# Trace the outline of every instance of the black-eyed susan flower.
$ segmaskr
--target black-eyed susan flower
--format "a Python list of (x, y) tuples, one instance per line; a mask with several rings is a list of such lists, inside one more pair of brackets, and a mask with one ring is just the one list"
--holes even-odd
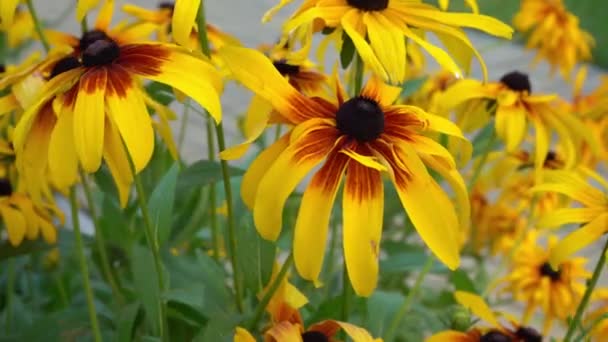
[[(28, 41), (37, 38), (34, 28), (34, 22), (29, 11), (23, 10), (19, 6), (14, 9), (15, 13), (11, 16), (0, 14), (0, 32), (4, 31), (7, 39), (8, 47), (12, 48), (16, 48)], [(4, 2), (0, 6), (0, 11), (6, 11), (11, 10), (8, 8), (4, 8)], [(3, 25), (2, 17), (4, 17), (11, 24)], [(11, 1), (8, 1), (9, 4)]]
[[(156, 32), (159, 41), (168, 43), (173, 41), (172, 34), (172, 19), (174, 14), (175, 2), (165, 1), (159, 3), (157, 9), (149, 9), (130, 4), (123, 5), (122, 10), (126, 13), (134, 17), (141, 23), (153, 24), (157, 26)], [(226, 44), (235, 45), (240, 45), (239, 40), (235, 37), (224, 32), (214, 25), (208, 24), (206, 26), (209, 43), (212, 54), (222, 46)], [(180, 42), (184, 46), (192, 50), (199, 49), (198, 26), (191, 23), (191, 27), (187, 40)]]
[[(422, 238), (439, 259), (453, 269), (459, 265), (459, 228), (468, 223), (469, 209), (468, 197), (462, 178), (456, 169), (454, 159), (440, 144), (425, 136), (425, 132), (440, 132), (464, 139), (459, 129), (448, 120), (427, 113), (417, 107), (392, 104), (400, 92), (400, 88), (391, 87), (372, 77), (359, 96), (349, 99), (339, 85), (334, 97), (329, 100), (319, 97), (307, 97), (293, 88), (264, 55), (257, 51), (234, 47), (225, 47), (218, 52), (236, 79), (270, 103), (286, 123), (295, 127), (262, 152), (250, 166), (243, 179), (241, 194), (246, 205), (253, 210), (257, 230), (265, 239), (277, 240), (282, 228), (282, 213), (285, 202), (299, 182), (318, 165), (323, 164), (313, 177), (303, 196), (295, 227), (294, 250), (296, 268), (304, 278), (318, 282), (324, 255), (330, 215), (341, 180), (345, 178), (342, 202), (343, 214), (343, 242), (346, 267), (354, 289), (358, 295), (369, 295), (376, 286), (384, 205), (383, 172), (390, 177), (411, 220)], [(428, 172), (427, 165), (443, 176), (454, 188), (460, 209), (458, 217), (450, 199)], [(470, 144), (466, 143), (466, 154), (470, 154)]]
[(565, 322), (566, 318), (573, 315), (585, 290), (585, 282), (591, 275), (584, 267), (586, 259), (581, 257), (566, 259), (562, 259), (553, 268), (550, 262), (550, 256), (558, 241), (557, 236), (549, 236), (547, 248), (539, 245), (537, 231), (531, 230), (517, 249), (515, 254), (511, 261), (509, 273), (503, 280), (504, 290), (510, 293), (517, 301), (522, 302), (525, 306), (522, 322), (527, 324), (534, 313), (540, 310), (544, 316), (543, 333), (547, 333), (556, 319)]
[(452, 73), (446, 70), (442, 70), (429, 76), (424, 82), (420, 88), (407, 98), (403, 100), (405, 104), (410, 104), (421, 108), (425, 110), (439, 115), (446, 116), (440, 111), (444, 108), (437, 102), (441, 98), (441, 94), (447, 90), (449, 86), (457, 80), (457, 77)]
[[(469, 70), (471, 60), (473, 55), (479, 60), (485, 77), (487, 73), (485, 65), (481, 57), (460, 28), (465, 27), (477, 29), (499, 37), (511, 38), (512, 28), (491, 17), (468, 13), (450, 13), (444, 12), (433, 6), (416, 1), (392, 0), (355, 0), (323, 1), (306, 1), (295, 15), (285, 23), (284, 31), (289, 32), (303, 25), (316, 25), (320, 22), (326, 27), (342, 30), (350, 37), (358, 53), (368, 67), (384, 80), (391, 83), (402, 83), (407, 77), (406, 67), (407, 63), (406, 38), (413, 41), (425, 50), (443, 67), (456, 74), (462, 74), (461, 69)], [(450, 54), (421, 37), (417, 29), (435, 34), (444, 43)]]
[(579, 25), (579, 18), (567, 10), (561, 0), (523, 0), (519, 11), (514, 17), (514, 25), (517, 30), (523, 33), (528, 33), (526, 47), (538, 50), (536, 60), (547, 60), (554, 69), (558, 68), (563, 77), (568, 79), (571, 72), (577, 63), (591, 59), (591, 49), (594, 45), (594, 39), (589, 33), (581, 29)]
[[(264, 340), (270, 342), (277, 342), (290, 341), (297, 342), (320, 341), (334, 341), (338, 331), (343, 330), (354, 342), (380, 342), (383, 340), (373, 338), (366, 330), (346, 322), (331, 320), (327, 320), (313, 324), (306, 329), (299, 311), (301, 307), (307, 304), (308, 300), (296, 287), (289, 283), (287, 277), (281, 280), (278, 288), (273, 294), (265, 310), (270, 314), (271, 320), (269, 327), (264, 331)], [(250, 342), (256, 340), (248, 331), (237, 326), (234, 338), (234, 342)], [(272, 284), (276, 275), (276, 268), (269, 283)], [(268, 287), (264, 290), (268, 291)]]
[(112, 11), (112, 2), (108, 2), (101, 10), (94, 30), (87, 32), (80, 38), (66, 36), (62, 39), (72, 47), (72, 51), (54, 62), (46, 72), (48, 79), (35, 103), (26, 110), (15, 129), (14, 144), (18, 156), (22, 156), (24, 165), (43, 165), (48, 161), (49, 167), (66, 183), (73, 183), (77, 178), (79, 163), (86, 172), (95, 172), (105, 158), (119, 189), (122, 205), (126, 204), (131, 177), (128, 159), (129, 155), (137, 172), (141, 171), (149, 162), (154, 146), (154, 131), (147, 105), (154, 106), (141, 88), (143, 79), (153, 80), (170, 85), (189, 96), (206, 108), (213, 118), (220, 121), (221, 111), (218, 94), (222, 86), (221, 76), (212, 65), (171, 44), (145, 43), (132, 37), (138, 33), (128, 29), (112, 31), (108, 29)]
[[(608, 229), (608, 182), (600, 175), (591, 170), (580, 167), (577, 172), (555, 171), (546, 174), (545, 183), (536, 186), (532, 190), (540, 192), (552, 192), (562, 194), (581, 204), (583, 207), (557, 209), (547, 213), (539, 218), (537, 225), (542, 228), (553, 228), (568, 224), (581, 224), (581, 226), (559, 241), (551, 250), (549, 260), (552, 265), (556, 266), (580, 250), (601, 238)], [(589, 183), (597, 183), (597, 188)]]
[[(454, 108), (467, 101), (483, 101), (488, 115), (479, 117), (483, 120), (487, 120), (494, 116), (495, 133), (505, 144), (505, 148), (508, 153), (513, 153), (517, 151), (528, 134), (529, 126), (533, 126), (535, 132), (534, 149), (535, 160), (534, 164), (538, 180), (549, 149), (551, 134), (555, 131), (559, 138), (558, 142), (562, 148), (567, 168), (572, 168), (577, 161), (578, 149), (585, 140), (597, 154), (598, 144), (593, 138), (589, 137), (583, 124), (578, 118), (568, 111), (560, 111), (555, 104), (558, 95), (538, 95), (532, 94), (532, 88), (528, 75), (517, 71), (513, 71), (504, 75), (498, 82), (483, 83), (472, 79), (461, 80), (453, 84), (443, 95), (441, 101), (446, 108)], [(464, 116), (472, 114), (464, 112)]]
[[(425, 342), (542, 342), (542, 335), (532, 327), (522, 325), (510, 318), (509, 325), (501, 324), (498, 317), (482, 297), (475, 294), (461, 291), (456, 291), (453, 296), (459, 304), (468, 309), (476, 316), (480, 318), (484, 323), (478, 324), (474, 327), (470, 328), (466, 331), (448, 330), (437, 333), (426, 339)], [(489, 324), (489, 326), (482, 326), (485, 324)]]

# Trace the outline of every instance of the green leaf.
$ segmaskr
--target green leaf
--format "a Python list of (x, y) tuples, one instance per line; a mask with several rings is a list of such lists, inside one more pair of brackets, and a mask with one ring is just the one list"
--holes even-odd
[(203, 330), (194, 338), (194, 342), (204, 342), (208, 341), (227, 342), (233, 341), (234, 336), (236, 327), (241, 319), (237, 316), (238, 317), (216, 317), (210, 320)]
[(174, 99), (174, 95), (173, 91), (171, 87), (165, 84), (158, 82), (152, 82), (145, 87), (147, 92), (153, 99), (162, 104), (166, 106), (170, 104)]
[(116, 334), (117, 341), (122, 342), (128, 342), (133, 341), (133, 337), (134, 329), (137, 325), (137, 322), (140, 318), (140, 303), (138, 302), (136, 303), (132, 303), (121, 309), (119, 315), (117, 323), (118, 323)]
[(160, 247), (164, 245), (168, 239), (171, 229), (173, 211), (175, 196), (178, 175), (179, 173), (179, 165), (175, 162), (174, 164), (160, 181), (150, 197), (148, 205), (151, 216), (152, 224), (156, 232), (156, 237)]
[(494, 120), (492, 120), (479, 131), (475, 137), (472, 142), (473, 148), (472, 158), (475, 158), (485, 153), (488, 148), (488, 144), (492, 144), (489, 148), (490, 152), (498, 149), (501, 143), (495, 136)]
[(373, 336), (382, 336), (386, 331), (393, 318), (405, 300), (405, 298), (401, 293), (393, 292), (387, 292), (380, 290), (376, 290), (368, 300), (367, 307), (367, 316), (368, 318), (366, 326), (367, 328)]
[(423, 76), (423, 77), (412, 79), (405, 82), (401, 87), (402, 89), (400, 97), (405, 98), (409, 97), (419, 90), (426, 81), (428, 78), (428, 76)]
[(258, 293), (268, 282), (272, 273), (273, 266), (276, 248), (273, 243), (261, 238), (251, 223), (252, 222), (251, 215), (244, 215), (243, 219), (243, 223), (237, 231), (236, 237), (239, 248), (238, 261), (244, 276), (245, 286), (254, 293)]
[(451, 282), (454, 286), (456, 290), (469, 292), (479, 294), (478, 290), (475, 286), (475, 284), (466, 272), (462, 269), (458, 269), (452, 273), (450, 279)]
[[(397, 274), (419, 270), (421, 269), (428, 259), (428, 255), (422, 250), (414, 250), (391, 255), (386, 259), (381, 261), (380, 266), (383, 275)], [(434, 272), (447, 271), (446, 267), (439, 263), (435, 263), (431, 271)]]
[[(204, 160), (200, 160), (183, 169), (178, 179), (176, 192), (180, 193), (190, 191), (195, 188), (199, 188), (208, 185), (213, 184), (222, 180), (221, 166), (219, 162)], [(230, 177), (235, 177), (242, 176), (245, 171), (239, 168), (233, 167), (229, 167), (229, 173)]]
[(342, 48), (340, 52), (340, 59), (342, 68), (345, 69), (349, 66), (353, 59), (355, 51), (355, 47), (354, 44), (351, 39), (346, 32), (343, 32), (342, 37), (343, 41)]
[(135, 291), (144, 308), (146, 321), (154, 333), (158, 334), (160, 330), (160, 321), (161, 309), (159, 305), (158, 299), (161, 295), (157, 280), (157, 273), (154, 264), (152, 253), (146, 248), (137, 244), (132, 247), (132, 268)]

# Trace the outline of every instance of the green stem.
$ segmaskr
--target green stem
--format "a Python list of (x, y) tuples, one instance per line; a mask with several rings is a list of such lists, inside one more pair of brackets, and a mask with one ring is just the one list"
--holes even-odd
[(39, 37), (40, 41), (43, 46), (45, 51), (49, 53), (50, 47), (50, 46), (43, 31), (41, 22), (40, 21), (34, 6), (32, 2), (32, 0), (26, 0), (26, 4), (30, 13), (31, 16), (34, 23), (34, 27)]
[(265, 310), (269, 302), (288, 272), (291, 267), (293, 263), (293, 253), (290, 253), (288, 257), (282, 266), (274, 280), (270, 285), (270, 286), (264, 294), (261, 300), (258, 304), (254, 313), (253, 317), (248, 326), (249, 329), (255, 329)]
[(15, 290), (15, 261), (11, 258), (8, 262), (7, 277), (6, 310), (5, 316), (6, 320), (6, 328), (7, 336), (9, 336), (11, 331), (13, 311), (13, 301)]
[(277, 123), (275, 129), (275, 141), (278, 141), (280, 139), (281, 135), (282, 125), (279, 123)]
[(211, 57), (211, 52), (208, 39), (206, 25), (206, 16), (205, 12), (204, 1), (201, 1), (197, 18), (198, 32), (199, 40), (201, 47), (202, 52), (208, 57)]
[(86, 14), (81, 21), (80, 23), (82, 34), (88, 32), (88, 27)]
[(181, 118), (181, 121), (178, 136), (178, 145), (177, 147), (179, 152), (181, 153), (185, 139), (186, 134), (186, 130), (191, 107), (190, 100), (189, 98), (185, 100), (184, 105), (184, 109), (183, 114)]
[(387, 331), (385, 341), (394, 341), (394, 336), (399, 325), (405, 315), (411, 308), (414, 302), (414, 299), (418, 293), (424, 280), (426, 276), (430, 271), (434, 263), (434, 256), (429, 255), (413, 286), (407, 296), (402, 306), (401, 306), (391, 322)]
[[(157, 275), (157, 281), (160, 292), (163, 293), (165, 289), (163, 271), (158, 244), (152, 223), (147, 203), (147, 199), (141, 179), (135, 170), (135, 166), (129, 157), (130, 167), (136, 188), (139, 207), (142, 213), (144, 224), (146, 240), (153, 256), (155, 268)], [(165, 328), (168, 327), (167, 323), (165, 306), (161, 296), (158, 297), (157, 303), (160, 315), (159, 318), (159, 324), (161, 340), (165, 340)]]
[(606, 254), (608, 251), (608, 239), (607, 239), (604, 246), (594, 270), (592, 277), (589, 281), (585, 292), (582, 299), (578, 306), (577, 310), (574, 317), (571, 321), (569, 325), (568, 330), (564, 338), (564, 342), (569, 342), (579, 325), (580, 325), (582, 316), (594, 290), (596, 286), (603, 269), (606, 262)]
[(70, 197), (71, 211), (76, 250), (79, 261), (80, 270), (82, 277), (86, 297), (89, 316), (94, 339), (97, 342), (102, 341), (101, 334), (99, 328), (94, 299), (94, 295), (92, 289), (89, 278), (89, 273), (81, 235), (79, 217), (79, 210), (75, 187), (72, 187), (70, 191)]
[(117, 281), (112, 272), (107, 252), (105, 239), (96, 209), (90, 186), (86, 175), (81, 169), (80, 175), (88, 207), (89, 213), (93, 222), (95, 231), (95, 242), (99, 253), (102, 272), (109, 284), (113, 293), (119, 304), (124, 304), (124, 299)]
[(54, 274), (53, 278), (58, 291), (61, 302), (63, 308), (67, 308), (69, 304), (69, 301), (68, 296), (60, 276)]
[(355, 52), (355, 59), (354, 63), (355, 71), (353, 83), (353, 96), (358, 96), (360, 93), (362, 89), (364, 66), (363, 60), (358, 53), (359, 52)]
[[(230, 256), (233, 273), (233, 277), (235, 292), (235, 298), (238, 311), (243, 313), (243, 305), (241, 295), (240, 269), (237, 260), (237, 253), (236, 230), (233, 208), (232, 191), (231, 187), (228, 163), (224, 160), (220, 160), (223, 180), (227, 212), (227, 219), (228, 237), (230, 248)], [(223, 126), (220, 122), (216, 127), (216, 132), (219, 151), (225, 150), (225, 140)]]
[(476, 185), (477, 180), (481, 174), (482, 170), (486, 163), (495, 141), (497, 137), (495, 130), (493, 130), (482, 152), (483, 153), (479, 162), (475, 168), (468, 187), (469, 191), (472, 191), (474, 186)]
[(350, 307), (351, 287), (347, 269), (345, 262), (344, 265), (342, 280), (342, 311), (341, 320), (348, 323)]
[[(219, 261), (221, 241), (220, 236), (217, 217), (217, 200), (215, 183), (210, 183), (209, 200), (210, 222), (212, 237), (213, 258), (217, 261)], [(215, 159), (214, 127), (213, 119), (208, 116), (206, 125), (207, 133), (208, 159), (213, 162)]]

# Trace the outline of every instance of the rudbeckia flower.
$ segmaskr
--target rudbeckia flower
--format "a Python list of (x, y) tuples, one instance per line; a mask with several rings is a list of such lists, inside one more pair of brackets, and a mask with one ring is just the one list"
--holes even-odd
[[(349, 277), (356, 293), (365, 296), (371, 294), (377, 283), (384, 201), (383, 172), (390, 177), (411, 220), (422, 238), (439, 259), (452, 269), (459, 266), (459, 228), (468, 223), (469, 209), (467, 192), (452, 156), (438, 143), (423, 134), (430, 132), (440, 132), (465, 139), (458, 128), (447, 120), (427, 113), (417, 107), (392, 104), (402, 89), (388, 86), (374, 77), (370, 80), (359, 95), (349, 99), (338, 83), (335, 96), (329, 100), (319, 97), (307, 97), (293, 88), (264, 55), (254, 50), (235, 47), (225, 47), (218, 52), (232, 72), (234, 78), (270, 103), (286, 123), (295, 127), (260, 154), (244, 175), (241, 194), (246, 205), (253, 209), (255, 225), (263, 238), (275, 241), (282, 230), (282, 213), (285, 202), (299, 182), (317, 166), (323, 164), (314, 175), (303, 196), (296, 223), (294, 238), (294, 253), (296, 267), (301, 276), (317, 283), (323, 262), (330, 215), (341, 181), (345, 178), (342, 201), (343, 215), (343, 241), (345, 261)], [(450, 198), (429, 174), (427, 164), (443, 176), (454, 188), (459, 205), (460, 222)], [(467, 141), (465, 154), (470, 155), (470, 145)]]
[[(176, 6), (174, 2), (165, 1), (160, 3), (156, 9), (149, 9), (130, 4), (123, 5), (122, 10), (126, 13), (138, 19), (139, 23), (144, 23), (153, 24), (158, 26), (157, 30), (158, 40), (162, 42), (172, 42), (171, 36), (173, 25), (172, 20)], [(210, 24), (206, 25), (208, 39), (213, 53), (222, 46), (226, 44), (233, 45), (241, 45), (238, 39), (222, 31), (218, 28)], [(178, 43), (192, 50), (199, 49), (198, 26), (191, 23), (187, 38)], [(179, 25), (178, 30), (186, 27), (187, 26)], [(178, 5), (183, 7), (183, 4)]]
[[(276, 342), (291, 341), (296, 342), (319, 341), (335, 341), (335, 337), (340, 330), (344, 330), (351, 339), (356, 342), (381, 342), (381, 339), (375, 339), (364, 329), (348, 323), (334, 320), (326, 320), (312, 325), (305, 329), (304, 323), (298, 310), (309, 301), (296, 287), (289, 283), (286, 276), (281, 282), (278, 288), (273, 294), (266, 308), (271, 317), (271, 326), (264, 332), (264, 340), (270, 342)], [(236, 342), (251, 342), (256, 340), (248, 331), (238, 326), (233, 340)], [(277, 273), (275, 267), (269, 285), (273, 283)]]
[(527, 324), (536, 310), (540, 309), (544, 318), (543, 333), (548, 333), (555, 319), (565, 322), (568, 317), (573, 315), (585, 290), (585, 282), (591, 275), (584, 267), (587, 259), (579, 257), (568, 259), (563, 259), (553, 267), (550, 262), (550, 256), (558, 241), (557, 236), (548, 236), (548, 248), (541, 247), (537, 240), (537, 231), (531, 230), (516, 251), (511, 261), (509, 274), (502, 280), (505, 286), (503, 290), (509, 292), (518, 301), (524, 303), (525, 309), (522, 321)]
[(589, 33), (581, 29), (579, 25), (579, 18), (567, 10), (561, 0), (523, 0), (519, 12), (515, 15), (514, 25), (517, 30), (528, 34), (526, 47), (539, 50), (535, 61), (543, 59), (548, 61), (553, 69), (558, 68), (564, 78), (569, 79), (571, 71), (577, 63), (591, 59), (591, 49), (594, 45), (594, 39)]
[(137, 33), (127, 29), (123, 31), (108, 31), (112, 10), (110, 1), (101, 11), (94, 30), (84, 33), (80, 39), (68, 36), (63, 39), (73, 47), (73, 51), (55, 62), (47, 73), (49, 79), (35, 103), (26, 110), (15, 129), (14, 144), (18, 156), (23, 156), (25, 164), (43, 165), (48, 160), (50, 169), (56, 168), (55, 174), (61, 177), (62, 183), (72, 183), (76, 180), (78, 164), (87, 172), (96, 172), (104, 158), (119, 188), (122, 205), (126, 204), (132, 175), (129, 168), (128, 155), (132, 159), (136, 172), (140, 172), (150, 160), (154, 147), (154, 130), (146, 104), (153, 105), (141, 87), (143, 78), (167, 84), (191, 97), (205, 108), (217, 122), (221, 119), (221, 111), (218, 94), (222, 87), (221, 76), (211, 64), (193, 56), (175, 45), (143, 42), (132, 37)]
[(534, 153), (535, 157), (534, 164), (538, 180), (540, 176), (545, 157), (549, 151), (550, 138), (553, 131), (557, 132), (559, 139), (558, 143), (563, 146), (566, 163), (565, 168), (572, 168), (576, 162), (578, 148), (585, 140), (597, 154), (598, 144), (588, 135), (585, 127), (581, 121), (570, 112), (559, 111), (553, 103), (557, 99), (557, 95), (538, 95), (532, 94), (532, 88), (528, 75), (517, 71), (513, 71), (504, 75), (499, 82), (484, 83), (471, 79), (460, 80), (450, 87), (443, 95), (440, 101), (445, 108), (455, 108), (466, 101), (484, 101), (487, 114), (482, 120), (487, 120), (495, 116), (495, 131), (498, 137), (504, 141), (506, 151), (510, 153), (516, 152), (528, 134), (528, 128), (531, 123), (535, 130)]
[(457, 77), (452, 73), (446, 70), (442, 70), (429, 76), (424, 82), (420, 88), (410, 96), (402, 101), (406, 104), (410, 104), (416, 106), (433, 113), (447, 117), (447, 113), (442, 113), (441, 110), (443, 109), (438, 101), (441, 99), (441, 94), (447, 90), (450, 85), (457, 81)]
[[(347, 0), (331, 1), (313, 0), (305, 2), (295, 15), (285, 23), (284, 30), (289, 32), (303, 25), (309, 25), (320, 21), (327, 27), (343, 30), (350, 37), (358, 53), (368, 67), (384, 80), (391, 83), (402, 83), (406, 78), (406, 40), (411, 40), (428, 52), (441, 66), (458, 75), (462, 74), (461, 68), (468, 72), (473, 54), (479, 60), (485, 78), (487, 72), (485, 64), (477, 51), (460, 28), (465, 27), (477, 29), (496, 36), (510, 39), (513, 31), (509, 26), (491, 17), (468, 13), (450, 13), (444, 12), (433, 6), (416, 1), (392, 0)], [(413, 30), (415, 29), (433, 33), (444, 43), (449, 53), (430, 43)]]
[[(538, 219), (537, 225), (542, 228), (557, 227), (567, 224), (583, 224), (581, 226), (562, 239), (552, 248), (549, 260), (555, 266), (566, 260), (575, 253), (601, 238), (608, 229), (608, 183), (600, 174), (580, 166), (579, 172), (555, 171), (546, 174), (545, 183), (536, 186), (532, 190), (539, 192), (555, 192), (566, 196), (583, 205), (581, 208), (561, 208), (547, 213)], [(587, 182), (585, 178), (591, 179), (599, 188), (594, 187)]]
[(12, 246), (19, 246), (26, 237), (29, 240), (35, 240), (41, 235), (47, 243), (55, 243), (57, 239), (57, 234), (53, 222), (55, 215), (63, 220), (63, 216), (54, 205), (47, 205), (34, 201), (25, 193), (18, 191), (14, 191), (11, 182), (8, 178), (0, 178), (0, 213), (10, 242)]
[[(16, 48), (28, 41), (37, 38), (37, 34), (35, 33), (33, 20), (29, 11), (20, 9), (18, 6), (10, 20), (11, 24), (3, 27), (1, 18), (0, 21), (0, 31), (5, 31), (7, 40), (9, 48)], [(1, 6), (5, 6), (0, 3), (0, 10), (4, 10)]]
[(511, 328), (499, 323), (499, 319), (482, 297), (475, 294), (461, 291), (456, 291), (454, 295), (456, 302), (468, 309), (483, 321), (490, 324), (490, 327), (474, 327), (465, 332), (450, 330), (439, 332), (426, 339), (425, 342), (541, 342), (542, 338), (541, 334), (531, 327), (521, 325), (513, 320), (510, 321)]

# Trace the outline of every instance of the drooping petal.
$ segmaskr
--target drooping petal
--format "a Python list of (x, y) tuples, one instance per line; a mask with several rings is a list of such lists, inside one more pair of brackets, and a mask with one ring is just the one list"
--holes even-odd
[(53, 183), (61, 189), (66, 189), (76, 183), (78, 176), (78, 159), (73, 138), (73, 133), (74, 129), (73, 122), (73, 113), (69, 109), (64, 107), (57, 121), (50, 137), (48, 158), (50, 175)]
[(154, 134), (151, 120), (141, 92), (135, 82), (125, 70), (119, 67), (114, 67), (108, 75), (108, 79), (105, 96), (109, 116), (114, 124), (117, 128), (122, 138), (135, 167), (135, 171), (138, 173), (147, 165), (152, 155), (154, 148)]
[(9, 242), (15, 247), (19, 245), (23, 240), (25, 236), (26, 232), (26, 221), (22, 213), (6, 204), (2, 203), (0, 206), (0, 213), (4, 221), (7, 231)]
[(234, 78), (242, 84), (272, 104), (275, 109), (292, 124), (297, 124), (309, 118), (325, 117), (329, 118), (335, 115), (336, 108), (328, 108), (298, 92), (276, 69), (267, 57), (255, 50), (232, 46), (225, 46), (220, 49), (218, 54), (222, 59)]
[(293, 1), (294, 0), (280, 0), (279, 4), (276, 5), (271, 8), (267, 11), (265, 13), (262, 18), (262, 22), (265, 23), (269, 22), (276, 13), (282, 8)]
[(95, 24), (95, 29), (104, 31), (108, 31), (109, 29), (114, 9), (114, 0), (104, 0), (103, 4), (99, 11)]
[(256, 159), (252, 162), (243, 176), (241, 188), (241, 196), (245, 204), (249, 209), (253, 209), (254, 207), (257, 190), (261, 180), (271, 166), (287, 147), (290, 139), (290, 133), (287, 133), (274, 143), (259, 154)]
[(179, 44), (183, 46), (189, 46), (190, 38), (199, 9), (202, 0), (177, 0), (174, 7), (171, 28), (172, 26), (173, 39)]
[(173, 45), (163, 44), (133, 44), (121, 48), (121, 56), (116, 62), (128, 71), (146, 78), (166, 84), (184, 93), (193, 99), (209, 112), (216, 122), (221, 122), (221, 108), (219, 94), (223, 88), (221, 75), (210, 63), (189, 54)]
[(593, 220), (584, 226), (577, 229), (559, 241), (550, 251), (549, 262), (554, 269), (558, 269), (559, 265), (566, 260), (568, 260), (572, 255), (601, 238), (602, 235), (608, 231), (608, 214), (603, 214)]
[(283, 321), (276, 324), (269, 329), (265, 334), (268, 337), (272, 337), (269, 340), (289, 342), (302, 342), (303, 340), (301, 336), (301, 326), (298, 324), (294, 324), (287, 321)]
[(329, 155), (325, 164), (314, 176), (305, 191), (300, 206), (294, 232), (293, 248), (295, 264), (299, 274), (305, 279), (318, 283), (318, 277), (321, 271), (326, 247), (327, 235), (331, 213), (339, 185), (349, 159), (346, 155), (334, 152)]
[(389, 21), (383, 13), (370, 12), (363, 14), (363, 21), (367, 28), (367, 35), (371, 46), (375, 54), (386, 70), (390, 70), (389, 75), (389, 82), (396, 84), (400, 84), (404, 82), (406, 77), (406, 59), (403, 57), (406, 56), (406, 43), (399, 26), (396, 25)]
[(482, 297), (473, 293), (461, 291), (454, 292), (454, 297), (457, 302), (468, 309), (472, 311), (472, 313), (489, 323), (494, 327), (501, 327), (496, 316)]
[(20, 0), (3, 0), (0, 4), (0, 28), (3, 30), (7, 30), (13, 25), (13, 21), (16, 10)]
[(334, 127), (323, 125), (321, 119), (311, 119), (298, 126), (295, 130), (302, 130), (298, 135), (294, 130), (291, 135), (292, 142), (279, 156), (261, 179), (256, 193), (254, 211), (254, 219), (257, 230), (263, 238), (273, 241), (277, 239), (282, 228), (282, 214), (285, 201), (301, 180), (316, 166), (322, 161), (333, 147), (338, 138), (338, 132)]
[(81, 22), (87, 14), (90, 11), (94, 8), (98, 6), (100, 2), (100, 0), (77, 0), (76, 9), (76, 21)]
[(103, 156), (115, 182), (118, 192), (120, 205), (124, 208), (127, 203), (133, 178), (129, 163), (128, 156), (126, 152), (118, 130), (110, 121), (106, 121), (106, 126), (104, 138), (104, 151)]
[(536, 225), (540, 228), (551, 228), (560, 227), (561, 225), (574, 223), (579, 224), (590, 222), (606, 211), (606, 209), (602, 207), (594, 207), (590, 208), (562, 208), (556, 209), (545, 215), (541, 216)]
[(240, 327), (236, 327), (236, 331), (233, 340), (233, 342), (256, 342), (256, 339), (245, 329)]
[(365, 166), (354, 160), (349, 160), (343, 195), (343, 244), (345, 261), (351, 283), (355, 292), (361, 296), (369, 296), (375, 289), (378, 277), (378, 269), (380, 242), (382, 228), (384, 204), (384, 192), (382, 179), (379, 171)]
[(377, 102), (382, 106), (388, 106), (394, 103), (401, 93), (402, 89), (399, 87), (389, 85), (383, 82), (377, 77), (371, 77), (361, 91), (361, 95), (368, 98), (373, 99)]
[(97, 171), (101, 163), (103, 151), (104, 133), (105, 105), (104, 99), (107, 79), (107, 73), (105, 68), (92, 69), (86, 74), (81, 77), (78, 93), (75, 104), (74, 113), (74, 141), (77, 154), (84, 170), (91, 173)]
[[(422, 239), (436, 256), (451, 269), (455, 269), (460, 264), (459, 247), (460, 249), (458, 220), (452, 204), (446, 194), (430, 176), (424, 165), (414, 150), (403, 143), (400, 147), (399, 155), (409, 170), (400, 170), (396, 164), (393, 168), (394, 173), (393, 181), (402, 203), (409, 217)], [(389, 160), (394, 158), (387, 156)]]
[(448, 330), (450, 331), (446, 331), (440, 332), (429, 337), (425, 339), (425, 342), (472, 342), (472, 340), (466, 333), (458, 331)]

